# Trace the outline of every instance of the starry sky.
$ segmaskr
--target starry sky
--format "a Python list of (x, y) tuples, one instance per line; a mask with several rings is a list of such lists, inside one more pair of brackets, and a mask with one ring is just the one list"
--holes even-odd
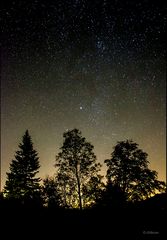
[(94, 150), (98, 161), (103, 164), (102, 174), (106, 175), (106, 169), (104, 165), (104, 160), (109, 157), (117, 141), (131, 139), (139, 144), (139, 147), (148, 153), (149, 167), (157, 171), (160, 180), (165, 180), (166, 171), (166, 91), (165, 32), (166, 18), (165, 11), (166, 5), (161, 1), (143, 0), (139, 1), (97, 0), (19, 0), (7, 1), (3, 0), (1, 11), (2, 30), (1, 39), (1, 166), (2, 188), (6, 179), (6, 173), (9, 169), (9, 165), (17, 149), (25, 130), (29, 130), (35, 148), (39, 154), (41, 167), (39, 175), (43, 178), (47, 175), (53, 176), (54, 170), (55, 157), (63, 143), (63, 133), (69, 129), (77, 128), (81, 130), (83, 136), (95, 146)]

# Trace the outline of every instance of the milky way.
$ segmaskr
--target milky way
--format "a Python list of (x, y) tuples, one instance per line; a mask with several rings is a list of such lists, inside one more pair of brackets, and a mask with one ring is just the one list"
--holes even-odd
[[(54, 166), (55, 156), (58, 152), (63, 140), (62, 136), (64, 131), (75, 127), (81, 130), (83, 136), (95, 146), (94, 150), (98, 160), (104, 165), (103, 161), (110, 156), (113, 147), (119, 140), (133, 139), (149, 155), (150, 167), (159, 172), (159, 178), (165, 180), (165, 111), (166, 107), (165, 76), (165, 7), (161, 1), (111, 1), (107, 0), (95, 1), (84, 0), (30, 1), (4, 1), (1, 12), (2, 24), (1, 66), (1, 158), (2, 186), (5, 182), (6, 173), (9, 169), (9, 164), (26, 129), (29, 129), (35, 147), (39, 153), (41, 167), (39, 176), (43, 177), (47, 174), (52, 175), (55, 171)], [(103, 166), (103, 173), (105, 176), (105, 166)]]

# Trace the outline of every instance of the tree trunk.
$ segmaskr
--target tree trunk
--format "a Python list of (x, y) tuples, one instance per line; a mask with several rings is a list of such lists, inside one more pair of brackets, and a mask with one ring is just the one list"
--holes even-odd
[(78, 174), (78, 170), (76, 165), (76, 174), (78, 189), (79, 203), (79, 207), (81, 211), (82, 209), (82, 203), (81, 194), (80, 181)]

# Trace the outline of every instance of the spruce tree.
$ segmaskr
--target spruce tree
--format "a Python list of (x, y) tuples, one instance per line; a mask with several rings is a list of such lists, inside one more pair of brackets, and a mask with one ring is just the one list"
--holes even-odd
[(28, 131), (27, 129), (22, 139), (22, 143), (19, 144), (19, 149), (20, 150), (16, 151), (15, 157), (12, 161), (10, 165), (10, 172), (7, 172), (7, 178), (4, 190), (5, 195), (7, 198), (18, 199), (22, 201), (26, 201), (28, 199), (33, 199), (40, 195), (40, 187), (39, 183), (41, 179), (34, 176), (39, 172), (38, 170), (40, 167), (38, 155), (37, 151), (33, 149), (33, 144), (30, 136)]

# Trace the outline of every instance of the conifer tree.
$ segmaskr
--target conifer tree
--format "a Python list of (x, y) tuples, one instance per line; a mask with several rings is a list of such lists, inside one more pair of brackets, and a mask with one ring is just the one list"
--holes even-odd
[(22, 139), (22, 143), (19, 144), (19, 149), (20, 150), (16, 151), (15, 157), (10, 164), (10, 172), (7, 172), (7, 178), (4, 190), (5, 195), (7, 198), (18, 199), (22, 201), (26, 201), (28, 199), (33, 199), (40, 195), (40, 187), (39, 183), (41, 179), (34, 176), (40, 171), (38, 171), (40, 167), (39, 161), (38, 154), (36, 150), (34, 150), (32, 141), (28, 131), (27, 129)]

